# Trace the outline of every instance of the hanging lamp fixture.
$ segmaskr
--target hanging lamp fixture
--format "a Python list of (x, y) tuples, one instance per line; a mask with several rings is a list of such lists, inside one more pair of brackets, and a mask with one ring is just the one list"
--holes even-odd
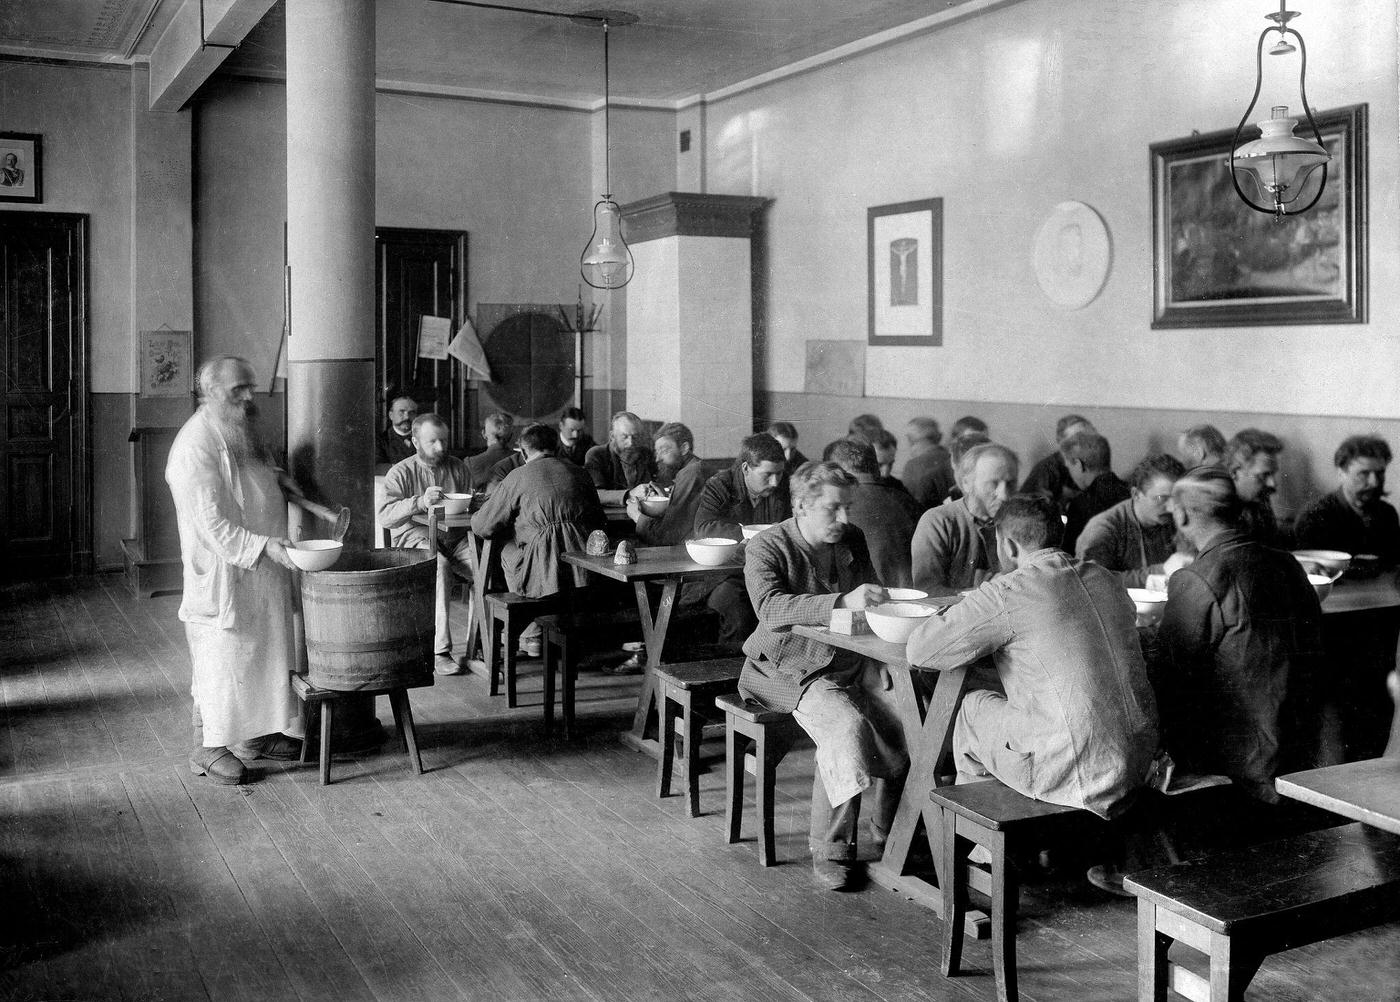
[[(1253, 210), (1273, 215), (1279, 223), (1287, 216), (1305, 213), (1317, 203), (1327, 183), (1327, 165), (1331, 157), (1322, 144), (1322, 139), (1307, 101), (1305, 88), (1306, 50), (1302, 35), (1288, 25), (1300, 12), (1287, 10), (1285, 0), (1280, 0), (1279, 11), (1264, 15), (1275, 24), (1261, 31), (1256, 50), (1256, 86), (1250, 103), (1235, 131), (1229, 161), (1232, 182), (1238, 195)], [(1240, 145), (1241, 133), (1254, 110), (1262, 87), (1262, 59), (1264, 42), (1271, 32), (1277, 32), (1279, 37), (1269, 51), (1271, 55), (1285, 55), (1298, 52), (1300, 56), (1299, 83), (1300, 100), (1314, 139), (1293, 135), (1297, 119), (1289, 116), (1287, 105), (1273, 105), (1270, 119), (1257, 123), (1261, 137)], [(1307, 180), (1319, 167), (1323, 171), (1314, 197), (1302, 208), (1292, 208), (1303, 192)], [(1242, 177), (1266, 204), (1260, 204), (1252, 199), (1241, 184)], [(1287, 39), (1291, 34), (1297, 41), (1296, 47)]]
[(605, 172), (604, 193), (594, 207), (594, 230), (580, 257), (580, 272), (585, 282), (593, 288), (610, 290), (625, 287), (636, 271), (633, 256), (622, 234), (621, 209), (612, 197), (610, 179), (610, 121), (609, 32), (611, 24), (636, 23), (637, 16), (621, 11), (587, 11), (582, 15), (601, 20), (604, 44), (604, 147)]

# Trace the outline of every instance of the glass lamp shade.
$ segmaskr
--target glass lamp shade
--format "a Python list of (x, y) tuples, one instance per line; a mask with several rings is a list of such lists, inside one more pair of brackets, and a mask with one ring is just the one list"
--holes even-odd
[(581, 257), (580, 267), (583, 280), (593, 288), (616, 289), (623, 287), (631, 280), (635, 267), (633, 256), (622, 235), (620, 207), (606, 196), (594, 206), (595, 224), (593, 233)]
[(1262, 197), (1279, 207), (1296, 199), (1308, 177), (1332, 158), (1319, 143), (1292, 134), (1298, 120), (1288, 116), (1287, 106), (1274, 106), (1270, 120), (1259, 122), (1260, 137), (1239, 147), (1234, 153), (1233, 167), (1238, 177), (1251, 179)]

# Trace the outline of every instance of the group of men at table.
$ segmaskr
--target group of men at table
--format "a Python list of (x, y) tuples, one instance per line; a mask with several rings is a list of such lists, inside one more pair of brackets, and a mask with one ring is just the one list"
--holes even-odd
[[(819, 884), (839, 888), (855, 852), (860, 793), (873, 787), (869, 824), (874, 842), (883, 840), (907, 765), (887, 683), (876, 666), (791, 633), (792, 625), (827, 623), (834, 608), (862, 609), (885, 600), (885, 587), (911, 585), (935, 596), (966, 595), (918, 627), (907, 648), (910, 664), (934, 671), (989, 659), (958, 713), (955, 746), (960, 779), (995, 777), (1028, 795), (1114, 817), (1162, 771), (1166, 748), (1181, 769), (1227, 775), (1250, 797), (1272, 804), (1274, 775), (1324, 760), (1315, 687), (1322, 650), (1320, 605), (1300, 563), (1278, 548), (1284, 537), (1271, 508), (1280, 442), (1251, 428), (1229, 441), (1208, 425), (1186, 430), (1179, 444), (1189, 464), (1163, 453), (1142, 459), (1125, 484), (1112, 473), (1110, 445), (1084, 418), (1068, 415), (1056, 429), (1060, 447), (1020, 482), (1018, 458), (967, 418), (947, 451), (932, 420), (911, 421), (904, 484), (890, 476), (890, 434), (865, 414), (813, 464), (796, 450), (797, 431), (782, 421), (742, 441), (734, 467), (706, 479), (685, 425), (663, 424), (647, 447), (636, 415), (614, 414), (607, 443), (588, 450), (580, 468), (558, 457), (556, 429), (534, 424), (520, 436), (520, 461), (492, 483), (433, 451), (447, 430), (432, 414), (414, 421), (415, 454), (390, 469), (380, 517), (400, 545), (425, 545), (425, 530), (413, 521), (445, 492), (479, 485), (491, 491), (471, 525), (478, 536), (507, 539), (502, 560), (511, 589), (538, 595), (581, 584), (556, 558), (602, 525), (600, 502), (625, 503), (644, 545), (672, 545), (697, 536), (739, 537), (743, 525), (774, 525), (748, 545), (743, 574), (684, 593), (681, 601), (706, 601), (722, 618), (722, 641), (741, 646), (746, 658), (741, 691), (775, 709), (791, 712), (818, 744), (810, 839)], [(1298, 519), (1297, 538), (1306, 545), (1373, 553), (1386, 566), (1400, 558), (1400, 525), (1382, 497), (1389, 447), (1375, 436), (1355, 436), (1337, 449), (1338, 488)], [(1127, 586), (1142, 586), (1156, 575), (1169, 593), (1154, 666), (1145, 659)], [(670, 503), (658, 517), (641, 513), (639, 501), (655, 484), (670, 490)], [(441, 670), (457, 671), (443, 622)], [(444, 569), (461, 558), (451, 534), (440, 556)]]

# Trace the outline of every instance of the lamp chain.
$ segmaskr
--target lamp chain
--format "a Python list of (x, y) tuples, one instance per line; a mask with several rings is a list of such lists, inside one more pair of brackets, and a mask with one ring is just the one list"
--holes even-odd
[(603, 22), (604, 42), (605, 99), (604, 109), (605, 118), (605, 198), (612, 199), (610, 180), (610, 117), (609, 52), (609, 23), (605, 18)]

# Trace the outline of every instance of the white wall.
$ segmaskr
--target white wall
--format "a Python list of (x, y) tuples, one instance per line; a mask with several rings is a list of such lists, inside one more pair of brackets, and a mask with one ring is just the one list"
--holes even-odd
[[(1175, 0), (1116, 2), (1028, 0), (1013, 7), (718, 102), (705, 110), (708, 190), (773, 197), (768, 219), (771, 273), (764, 387), (773, 392), (802, 392), (806, 339), (866, 338), (866, 208), (939, 195), (944, 199), (944, 346), (938, 349), (875, 349), (867, 352), (867, 396), (964, 400), (1330, 415), (1400, 416), (1400, 298), (1398, 200), (1396, 4), (1391, 0), (1314, 5), (1297, 24), (1309, 44), (1309, 100), (1315, 110), (1369, 102), (1370, 324), (1153, 331), (1149, 143), (1234, 126), (1253, 88), (1253, 42), (1265, 24), (1259, 0)], [(1099, 299), (1081, 311), (1059, 309), (1042, 296), (1030, 267), (1030, 245), (1036, 229), (1057, 202), (1086, 201), (1105, 218), (1113, 244), (1113, 269)]]

